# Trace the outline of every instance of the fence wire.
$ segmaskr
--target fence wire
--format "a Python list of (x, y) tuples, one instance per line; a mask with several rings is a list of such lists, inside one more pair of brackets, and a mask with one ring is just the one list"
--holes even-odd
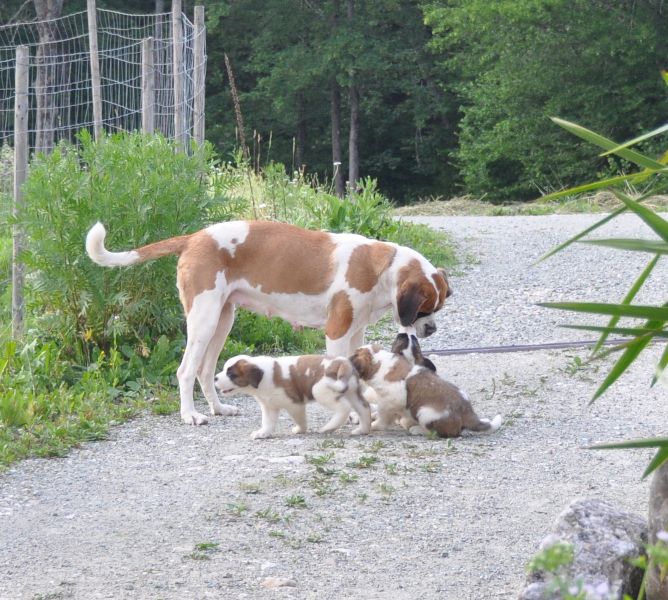
[[(0, 25), (0, 298), (6, 291), (10, 277), (3, 239), (10, 235), (8, 222), (13, 184), (13, 162), (16, 47), (26, 45), (29, 49), (29, 97), (28, 124), (30, 153), (50, 150), (61, 140), (76, 141), (76, 136), (82, 128), (94, 132), (88, 22), (85, 11), (52, 20)], [(176, 130), (174, 121), (175, 107), (173, 62), (172, 13), (137, 15), (97, 8), (98, 48), (101, 80), (102, 124), (106, 131), (135, 130), (141, 129), (141, 41), (149, 37), (154, 38), (153, 49), (155, 101), (155, 130), (170, 138), (183, 139), (189, 147), (196, 125), (193, 121), (195, 95), (204, 90), (195, 90), (194, 79), (195, 64), (194, 47), (196, 35), (201, 35), (205, 45), (205, 31), (196, 32), (193, 24), (185, 15), (181, 15), (183, 34), (182, 56), (184, 87), (184, 122)]]

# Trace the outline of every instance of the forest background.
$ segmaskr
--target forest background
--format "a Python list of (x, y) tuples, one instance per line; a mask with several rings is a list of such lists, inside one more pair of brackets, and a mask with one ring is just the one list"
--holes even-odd
[[(250, 159), (262, 166), (274, 161), (336, 186), (340, 193), (346, 182), (370, 176), (378, 180), (382, 193), (402, 205), (423, 198), (447, 198), (467, 194), (494, 202), (527, 200), (592, 178), (592, 171), (604, 177), (626, 167), (617, 159), (600, 157), (590, 143), (573, 143), (573, 137), (549, 121), (551, 115), (571, 120), (619, 142), (664, 123), (666, 111), (666, 88), (660, 72), (668, 66), (668, 6), (660, 0), (246, 0), (186, 0), (183, 11), (190, 14), (195, 3), (207, 6), (207, 136), (224, 159), (231, 159), (241, 142), (225, 61), (226, 53), (234, 72)], [(40, 10), (50, 17), (85, 9), (85, 0), (5, 0), (0, 7), (0, 23), (34, 20)], [(169, 11), (168, 0), (98, 0), (98, 7), (140, 13)], [(655, 137), (640, 148), (650, 154), (659, 154), (659, 141)]]

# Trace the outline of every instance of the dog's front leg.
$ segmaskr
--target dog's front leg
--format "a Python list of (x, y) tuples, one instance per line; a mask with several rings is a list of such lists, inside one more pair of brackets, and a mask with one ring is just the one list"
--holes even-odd
[(262, 439), (271, 437), (278, 421), (279, 409), (269, 407), (263, 402), (258, 400), (261, 409), (262, 417), (262, 421), (261, 428), (251, 433), (251, 439)]

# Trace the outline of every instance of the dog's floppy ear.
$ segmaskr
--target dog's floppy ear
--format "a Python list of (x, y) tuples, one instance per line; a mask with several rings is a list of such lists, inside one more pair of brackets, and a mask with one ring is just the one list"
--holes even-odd
[(372, 374), (372, 366), (373, 358), (369, 348), (360, 348), (350, 357), (350, 361), (362, 379), (368, 379)]
[(442, 267), (437, 268), (437, 273), (433, 277), (439, 292), (442, 301), (452, 295), (453, 291), (448, 280), (446, 271)]
[(399, 333), (396, 337), (392, 345), (391, 349), (392, 353), (397, 354), (402, 354), (408, 348), (410, 343), (408, 333)]
[(436, 373), (436, 367), (432, 361), (424, 356), (421, 349), (417, 336), (411, 334), (410, 338), (410, 342), (411, 350), (415, 364), (426, 368)]
[(242, 360), (236, 363), (236, 367), (239, 373), (240, 377), (242, 377), (248, 386), (258, 388), (261, 381), (265, 373), (256, 365), (245, 360)]
[(413, 325), (416, 321), (419, 310), (426, 298), (420, 286), (416, 283), (406, 282), (400, 289), (397, 299), (397, 308), (401, 325), (407, 327)]

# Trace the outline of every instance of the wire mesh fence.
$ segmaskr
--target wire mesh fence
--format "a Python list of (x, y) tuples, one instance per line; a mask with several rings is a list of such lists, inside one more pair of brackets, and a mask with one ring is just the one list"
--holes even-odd
[[(6, 303), (11, 279), (11, 250), (9, 218), (12, 204), (14, 143), (16, 48), (23, 45), (28, 47), (28, 146), (30, 154), (49, 151), (63, 139), (75, 143), (77, 134), (84, 128), (94, 133), (93, 84), (87, 11), (83, 11), (52, 20), (0, 25), (0, 307)], [(96, 8), (97, 39), (100, 78), (101, 126), (105, 131), (140, 130), (142, 125), (142, 41), (152, 37), (153, 91), (153, 129), (167, 137), (182, 140), (187, 149), (204, 114), (196, 113), (196, 95), (203, 94), (204, 77), (196, 78), (196, 69), (204, 69), (206, 60), (204, 28), (199, 29), (181, 12), (180, 19), (183, 35), (182, 40), (173, 39), (172, 12), (142, 15), (128, 14)], [(175, 63), (183, 92), (179, 102), (175, 101)], [(202, 51), (195, 57), (195, 47), (198, 42)], [(175, 46), (182, 59), (175, 61)], [(179, 116), (179, 123), (175, 123), (175, 114)]]

